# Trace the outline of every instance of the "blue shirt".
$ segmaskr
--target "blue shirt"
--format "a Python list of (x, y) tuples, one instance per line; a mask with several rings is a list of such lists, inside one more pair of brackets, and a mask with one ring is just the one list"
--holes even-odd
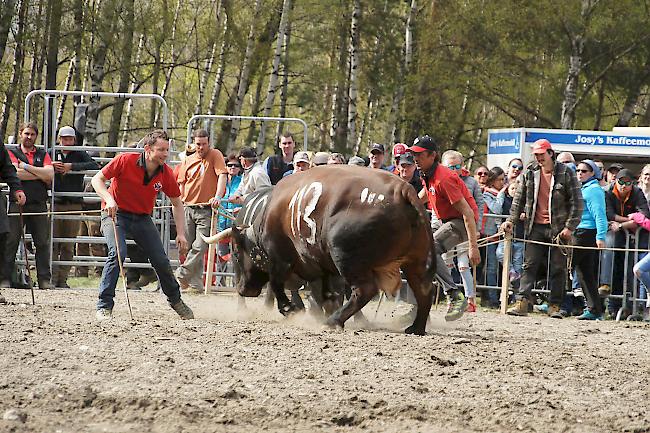
[[(232, 196), (237, 189), (240, 184), (242, 179), (242, 175), (237, 175), (228, 180), (226, 186), (226, 190), (223, 199), (226, 199)], [(232, 225), (232, 221), (228, 219), (223, 216), (219, 215), (218, 220), (218, 225), (219, 231), (224, 230)], [(233, 203), (229, 203), (225, 201), (222, 202), (222, 207), (226, 209), (231, 211), (234, 209), (241, 207), (241, 205)]]
[(605, 194), (597, 179), (591, 179), (583, 184), (581, 190), (584, 202), (583, 213), (582, 218), (577, 228), (588, 229), (597, 229), (596, 240), (605, 240), (608, 227), (607, 217), (606, 213)]

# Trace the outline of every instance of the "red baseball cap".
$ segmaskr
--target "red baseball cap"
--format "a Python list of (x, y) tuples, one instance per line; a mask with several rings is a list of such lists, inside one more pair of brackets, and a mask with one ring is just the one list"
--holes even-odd
[(549, 150), (552, 150), (552, 146), (550, 142), (546, 139), (540, 139), (536, 141), (535, 141), (532, 146), (532, 153), (535, 154), (541, 154), (545, 153)]
[(407, 147), (405, 144), (401, 143), (396, 143), (393, 148), (393, 157), (396, 158), (403, 154), (407, 152)]

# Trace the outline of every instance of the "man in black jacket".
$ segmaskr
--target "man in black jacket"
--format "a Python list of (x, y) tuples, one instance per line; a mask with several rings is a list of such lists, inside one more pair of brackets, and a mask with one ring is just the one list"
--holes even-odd
[[(8, 185), (10, 189), (10, 201), (15, 202), (20, 206), (25, 205), (26, 197), (22, 189), (21, 183), (17, 176), (15, 168), (12, 163), (9, 155), (3, 143), (0, 141), (0, 180)], [(6, 238), (9, 231), (9, 224), (6, 212), (6, 204), (4, 194), (0, 192), (0, 251), (6, 251)], [(5, 275), (1, 266), (0, 269), (0, 287), (8, 287), (10, 284), (10, 275)], [(5, 299), (0, 292), (0, 303), (5, 303)]]
[[(76, 133), (73, 127), (65, 126), (60, 129), (58, 134), (60, 147), (56, 150), (52, 164), (56, 173), (54, 186), (55, 194), (55, 211), (78, 211), (77, 215), (81, 215), (84, 198), (65, 195), (67, 193), (78, 193), (84, 191), (84, 174), (78, 172), (100, 169), (99, 164), (92, 159), (86, 151), (73, 151), (65, 150), (65, 146), (74, 146), (76, 142)], [(73, 238), (78, 235), (81, 221), (61, 218), (55, 215), (54, 228), (54, 238)], [(53, 252), (53, 261), (73, 261), (75, 243), (67, 243), (61, 242), (54, 244)], [(53, 270), (53, 282), (55, 287), (68, 288), (67, 280), (71, 265), (54, 265)]]
[(282, 154), (269, 156), (264, 162), (263, 165), (268, 175), (272, 185), (277, 184), (283, 177), (284, 173), (294, 169), (293, 163), (295, 143), (292, 135), (290, 132), (286, 132), (281, 135), (279, 144), (278, 145)]
[[(28, 122), (21, 125), (19, 132), (21, 144), (9, 152), (11, 160), (16, 169), (18, 177), (21, 181), (26, 198), (26, 202), (23, 209), (24, 213), (46, 213), (48, 209), (48, 190), (54, 178), (54, 170), (50, 156), (42, 149), (35, 146), (38, 130), (36, 124)], [(50, 238), (49, 233), (50, 223), (47, 214), (41, 215), (24, 215), (23, 221), (32, 236), (33, 242), (36, 248), (36, 265), (38, 286), (42, 289), (50, 289), (54, 287), (51, 282), (50, 259)], [(4, 275), (10, 275), (15, 264), (15, 258), (23, 230), (19, 216), (9, 218), (10, 231), (7, 237), (6, 252), (2, 258), (2, 262)], [(10, 207), (10, 213), (16, 213), (20, 211), (18, 204), (12, 203)]]

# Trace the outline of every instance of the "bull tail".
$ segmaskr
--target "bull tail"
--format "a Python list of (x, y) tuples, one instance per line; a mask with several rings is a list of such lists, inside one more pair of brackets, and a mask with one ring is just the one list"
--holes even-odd
[(405, 184), (402, 189), (402, 196), (412, 207), (414, 211), (413, 215), (412, 224), (414, 231), (418, 228), (420, 224), (424, 225), (426, 235), (430, 242), (430, 246), (429, 253), (427, 257), (425, 278), (429, 281), (433, 281), (435, 277), (436, 273), (437, 260), (435, 252), (434, 242), (430, 222), (429, 216), (414, 188), (410, 184)]

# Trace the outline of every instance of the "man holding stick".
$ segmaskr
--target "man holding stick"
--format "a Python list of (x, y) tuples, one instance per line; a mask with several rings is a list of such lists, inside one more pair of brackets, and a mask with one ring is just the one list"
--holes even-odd
[(209, 201), (214, 200), (218, 203), (225, 193), (227, 178), (227, 172), (223, 155), (219, 150), (211, 148), (208, 133), (204, 128), (194, 131), (193, 139), (196, 152), (189, 156), (181, 163), (176, 180), (180, 186), (182, 195), (182, 201), (185, 205), (186, 234), (190, 249), (184, 262), (177, 270), (175, 274), (182, 288), (194, 293), (200, 293), (202, 285), (203, 257), (208, 245), (201, 239), (200, 233), (207, 237), (211, 236), (216, 223)]
[[(182, 319), (194, 319), (193, 312), (182, 300), (179, 285), (175, 278), (168, 258), (165, 253), (160, 236), (151, 217), (158, 192), (162, 191), (171, 199), (173, 216), (179, 228), (186, 226), (179, 189), (171, 169), (165, 162), (169, 153), (169, 141), (166, 131), (154, 130), (143, 139), (144, 152), (140, 154), (136, 153), (124, 153), (119, 155), (93, 177), (92, 184), (95, 190), (103, 200), (103, 206), (101, 226), (109, 250), (100, 285), (96, 316), (98, 321), (112, 320), (115, 290), (120, 273), (119, 257), (123, 261), (125, 257), (127, 232), (144, 251), (156, 272), (163, 292), (166, 296), (170, 305)], [(176, 242), (180, 252), (187, 250), (187, 243), (183, 230), (178, 230)], [(108, 180), (112, 181), (109, 189), (105, 184)]]

